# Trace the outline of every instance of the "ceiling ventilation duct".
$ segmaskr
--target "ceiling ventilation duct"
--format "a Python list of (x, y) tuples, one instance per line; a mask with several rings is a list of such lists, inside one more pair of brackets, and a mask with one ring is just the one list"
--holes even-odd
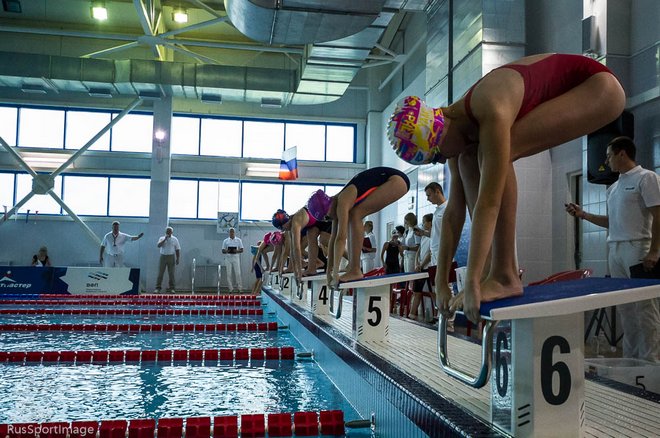
[(332, 1), (322, 0), (225, 0), (225, 8), (232, 23), (239, 31), (253, 40), (268, 44), (306, 44), (336, 40), (358, 33), (375, 21), (383, 8), (386, 0), (336, 0)]

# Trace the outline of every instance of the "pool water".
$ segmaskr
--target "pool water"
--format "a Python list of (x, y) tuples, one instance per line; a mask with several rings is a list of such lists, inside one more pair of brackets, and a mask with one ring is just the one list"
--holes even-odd
[[(69, 364), (30, 364), (0, 363), (0, 423), (39, 422), (208, 416), (331, 410), (343, 410), (345, 421), (361, 419), (358, 413), (313, 360), (298, 359), (290, 361), (226, 364), (180, 363), (161, 365), (151, 362), (140, 364), (73, 365)], [(305, 350), (286, 328), (275, 331), (257, 332), (142, 332), (138, 333), (54, 331), (0, 331), (0, 351), (209, 349), (230, 348), (257, 348), (291, 346), (299, 353)], [(269, 322), (277, 320), (264, 309), (264, 315), (225, 316), (155, 315), (0, 315), (0, 324), (53, 324), (57, 323), (92, 324), (191, 324), (257, 322)], [(350, 435), (369, 436), (371, 431), (356, 431)]]

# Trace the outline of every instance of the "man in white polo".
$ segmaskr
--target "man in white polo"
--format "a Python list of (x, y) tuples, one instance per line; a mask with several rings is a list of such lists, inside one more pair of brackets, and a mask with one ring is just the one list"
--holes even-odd
[(169, 283), (168, 293), (175, 293), (175, 264), (178, 265), (180, 257), (180, 245), (178, 239), (173, 234), (173, 227), (167, 227), (164, 236), (160, 237), (157, 246), (160, 250), (159, 267), (155, 292), (160, 293), (164, 274), (166, 267), (168, 271)]
[(105, 267), (124, 267), (124, 263), (123, 259), (124, 253), (124, 247), (126, 243), (138, 240), (143, 236), (143, 232), (136, 236), (132, 236), (119, 231), (120, 222), (114, 221), (112, 224), (112, 231), (105, 235), (100, 248), (100, 255), (99, 262)]
[(229, 233), (229, 237), (224, 240), (222, 246), (222, 252), (225, 256), (225, 263), (227, 274), (227, 279), (230, 292), (234, 291), (234, 279), (238, 286), (238, 291), (242, 291), (242, 283), (240, 261), (240, 255), (244, 249), (241, 239), (235, 236), (235, 228), (230, 228)]

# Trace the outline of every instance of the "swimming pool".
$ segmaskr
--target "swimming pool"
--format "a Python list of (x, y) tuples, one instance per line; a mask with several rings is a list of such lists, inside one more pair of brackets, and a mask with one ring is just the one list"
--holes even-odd
[[(315, 361), (298, 357), (292, 360), (200, 361), (151, 361), (97, 364), (89, 361), (65, 362), (60, 355), (60, 362), (3, 362), (0, 366), (0, 423), (23, 423), (82, 420), (188, 417), (307, 411), (342, 410), (347, 421), (362, 418)], [(49, 351), (93, 351), (144, 350), (253, 349), (292, 346), (297, 354), (306, 350), (286, 328), (274, 330), (271, 323), (278, 321), (269, 308), (238, 305), (225, 308), (216, 304), (201, 307), (195, 303), (177, 306), (166, 305), (156, 306), (131, 302), (127, 304), (103, 305), (95, 306), (91, 303), (70, 305), (62, 303), (31, 305), (27, 303), (2, 303), (0, 309), (0, 352)], [(257, 330), (256, 326), (269, 322), (271, 330)], [(25, 324), (32, 324), (31, 330), (17, 331), (13, 324), (25, 329)], [(140, 331), (120, 330), (129, 327), (140, 326)], [(243, 310), (259, 310), (258, 314), (249, 314)], [(60, 310), (75, 312), (63, 315)], [(173, 315), (170, 310), (182, 312)]]

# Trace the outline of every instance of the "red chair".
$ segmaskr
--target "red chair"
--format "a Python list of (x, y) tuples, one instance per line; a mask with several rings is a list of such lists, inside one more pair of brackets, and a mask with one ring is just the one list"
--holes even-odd
[(561, 281), (577, 280), (586, 278), (590, 277), (593, 273), (593, 269), (589, 268), (584, 268), (584, 269), (561, 271), (563, 272), (556, 273), (542, 280), (535, 282), (529, 283), (528, 287), (531, 286), (549, 284)]

